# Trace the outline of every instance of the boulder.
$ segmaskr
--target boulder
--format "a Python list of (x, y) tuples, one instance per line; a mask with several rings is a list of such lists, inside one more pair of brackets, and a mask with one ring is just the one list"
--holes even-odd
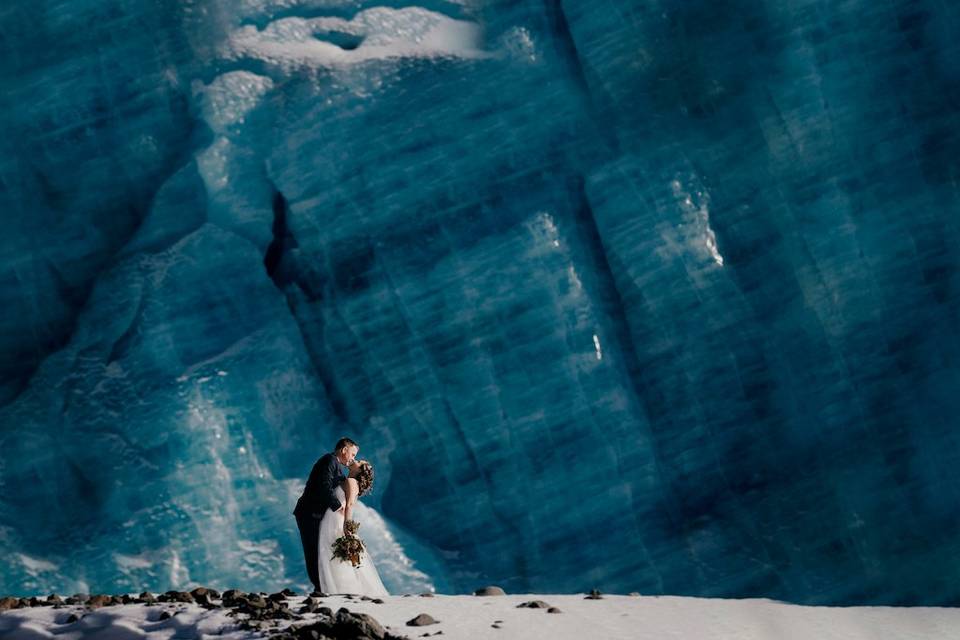
[(113, 603), (111, 596), (101, 594), (97, 594), (90, 597), (85, 604), (91, 608), (97, 608), (105, 606), (111, 606)]
[(267, 601), (262, 595), (256, 594), (252, 594), (240, 600), (250, 607), (258, 609), (262, 609), (267, 607)]
[(429, 614), (421, 613), (412, 619), (406, 622), (406, 626), (425, 626), (435, 624), (439, 622), (433, 618)]
[(502, 596), (506, 594), (503, 589), (497, 586), (488, 586), (476, 590), (474, 593), (475, 596)]
[(342, 607), (337, 612), (333, 622), (333, 628), (338, 637), (383, 640), (387, 635), (383, 626), (371, 616), (361, 613), (353, 613)]

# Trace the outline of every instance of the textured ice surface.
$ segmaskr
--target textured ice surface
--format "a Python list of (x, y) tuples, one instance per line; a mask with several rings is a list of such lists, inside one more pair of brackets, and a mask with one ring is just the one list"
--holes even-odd
[(0, 245), (0, 591), (168, 589), (197, 582), (259, 590), (306, 583), (291, 507), (312, 462), (341, 434), (353, 434), (378, 470), (366, 527), (392, 589), (461, 591), (494, 581), (517, 593), (600, 589), (708, 596), (763, 596), (808, 603), (956, 603), (958, 599), (958, 346), (959, 8), (934, 0), (827, 3), (805, 1), (545, 2), (173, 1), (15, 1), (0, 8), (3, 134), (0, 138), (0, 207), (6, 227)]

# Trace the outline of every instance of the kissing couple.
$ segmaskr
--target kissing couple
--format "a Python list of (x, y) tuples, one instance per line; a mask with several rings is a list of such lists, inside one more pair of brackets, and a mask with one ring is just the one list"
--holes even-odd
[[(356, 530), (351, 518), (357, 499), (370, 491), (373, 481), (373, 466), (367, 461), (355, 459), (360, 446), (349, 438), (340, 438), (332, 451), (321, 456), (314, 465), (294, 511), (301, 538), (308, 575), (316, 591), (330, 594), (389, 595), (368, 553), (358, 566), (348, 559), (339, 557), (333, 552), (342, 538), (350, 538)], [(348, 468), (348, 475), (344, 477), (341, 467)]]

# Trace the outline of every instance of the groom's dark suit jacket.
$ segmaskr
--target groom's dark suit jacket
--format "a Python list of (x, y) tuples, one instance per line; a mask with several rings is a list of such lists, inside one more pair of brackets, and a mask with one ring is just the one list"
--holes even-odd
[(327, 453), (318, 459), (311, 471), (304, 490), (298, 501), (294, 511), (294, 515), (301, 516), (311, 514), (316, 518), (322, 518), (327, 509), (339, 510), (341, 504), (334, 494), (336, 487), (340, 485), (344, 479), (339, 463), (332, 453)]

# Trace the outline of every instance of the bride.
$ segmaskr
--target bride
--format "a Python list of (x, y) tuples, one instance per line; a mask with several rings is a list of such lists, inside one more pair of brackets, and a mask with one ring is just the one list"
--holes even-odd
[(352, 511), (358, 497), (368, 493), (373, 484), (373, 467), (368, 461), (354, 461), (349, 467), (348, 477), (335, 490), (335, 495), (345, 507), (340, 511), (326, 510), (320, 523), (318, 548), (319, 578), (322, 592), (330, 594), (346, 593), (372, 596), (389, 595), (383, 584), (368, 552), (364, 551), (359, 568), (355, 567), (348, 561), (333, 558), (333, 545), (336, 539), (345, 534), (344, 525), (351, 517)]

